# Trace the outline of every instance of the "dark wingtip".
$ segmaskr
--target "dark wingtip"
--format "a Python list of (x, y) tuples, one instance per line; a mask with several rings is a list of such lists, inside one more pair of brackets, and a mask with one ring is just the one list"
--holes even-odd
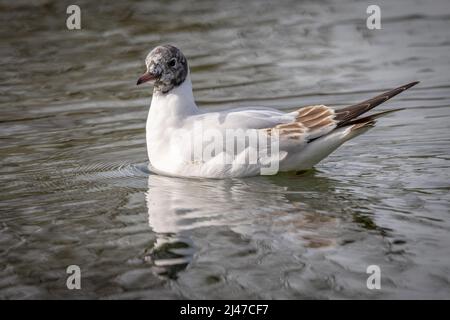
[(337, 110), (335, 119), (339, 121), (339, 126), (345, 125), (351, 120), (356, 118), (368, 111), (383, 103), (397, 95), (419, 83), (419, 81), (415, 81), (388, 91), (384, 93), (370, 99), (354, 105), (344, 108)]
[(420, 83), (420, 81), (416, 81), (412, 82), (404, 86), (405, 88), (405, 90), (410, 88)]

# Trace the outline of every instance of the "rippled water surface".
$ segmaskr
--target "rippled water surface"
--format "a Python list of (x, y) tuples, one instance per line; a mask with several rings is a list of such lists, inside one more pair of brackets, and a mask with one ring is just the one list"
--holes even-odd
[[(108, 1), (77, 1), (82, 11), (82, 31), (70, 31), (65, 28), (66, 8), (73, 1), (1, 1), (0, 120), (0, 299), (25, 298), (383, 298), (450, 298), (450, 171), (450, 5), (448, 1), (378, 1), (382, 12), (382, 30), (368, 30), (365, 25), (367, 2), (345, 1), (337, 3), (329, 1), (245, 1), (225, 1), (218, 3), (202, 1), (137, 1), (112, 4)], [(152, 90), (134, 86), (138, 75), (144, 70), (143, 59), (149, 50), (160, 43), (172, 43), (182, 48), (190, 62), (195, 94), (199, 105), (206, 110), (249, 105), (270, 106), (288, 110), (304, 105), (322, 103), (338, 107), (363, 100), (382, 91), (418, 79), (422, 83), (378, 108), (406, 107), (405, 111), (385, 117), (374, 130), (344, 145), (317, 168), (305, 174), (225, 180), (200, 180), (163, 177), (148, 173), (144, 128)], [(66, 289), (66, 266), (78, 264), (82, 272), (82, 290)], [(381, 290), (366, 289), (366, 267), (378, 264), (382, 274)]]

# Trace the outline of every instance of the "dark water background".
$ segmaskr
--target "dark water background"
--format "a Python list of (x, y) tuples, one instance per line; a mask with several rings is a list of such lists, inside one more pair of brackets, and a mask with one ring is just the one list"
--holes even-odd
[[(66, 8), (73, 1), (0, 1), (0, 55), (0, 298), (322, 298), (449, 298), (450, 288), (450, 135), (450, 1), (377, 1), (382, 13), (382, 30), (367, 30), (366, 23), (368, 1), (338, 1), (232, 1), (185, 1), (76, 1), (82, 12), (82, 31), (66, 30)], [(209, 110), (231, 106), (262, 105), (289, 110), (304, 105), (321, 103), (338, 107), (363, 100), (382, 91), (418, 79), (422, 83), (378, 109), (404, 107), (408, 110), (384, 118), (375, 129), (342, 147), (315, 170), (301, 176), (285, 175), (219, 181), (169, 178), (149, 174), (146, 168), (145, 125), (151, 90), (134, 86), (138, 75), (144, 70), (143, 59), (150, 49), (165, 42), (180, 46), (190, 61), (195, 95), (200, 106)], [(65, 287), (67, 265), (78, 264), (82, 271), (82, 290), (72, 292)], [(381, 267), (382, 290), (366, 289), (366, 267), (373, 264)]]

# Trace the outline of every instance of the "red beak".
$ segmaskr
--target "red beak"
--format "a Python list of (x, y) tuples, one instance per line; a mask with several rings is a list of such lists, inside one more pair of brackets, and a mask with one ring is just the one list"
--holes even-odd
[(137, 85), (139, 85), (146, 82), (153, 80), (157, 79), (156, 78), (154, 75), (147, 72), (145, 73), (141, 76), (139, 78), (137, 82)]

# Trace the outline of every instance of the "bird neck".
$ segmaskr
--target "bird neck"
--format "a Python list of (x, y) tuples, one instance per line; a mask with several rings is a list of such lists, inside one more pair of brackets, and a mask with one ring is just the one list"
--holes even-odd
[(192, 89), (192, 84), (189, 73), (183, 83), (166, 93), (156, 90), (154, 90), (150, 110), (150, 116), (167, 117), (177, 119), (198, 113), (198, 108), (195, 102)]

